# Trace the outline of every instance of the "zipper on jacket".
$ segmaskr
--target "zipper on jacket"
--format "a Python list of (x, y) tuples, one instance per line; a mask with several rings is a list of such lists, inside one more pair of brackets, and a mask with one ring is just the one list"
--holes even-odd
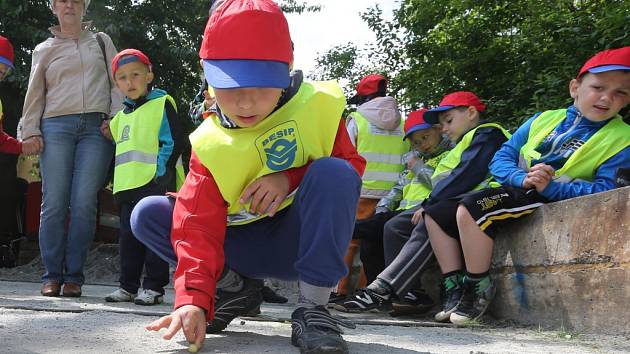
[(86, 102), (85, 95), (86, 91), (85, 84), (85, 71), (83, 59), (80, 47), (80, 43), (82, 35), (79, 35), (79, 38), (76, 43), (77, 45), (77, 50), (79, 54), (79, 57), (81, 65), (82, 86), (82, 104), (83, 108), (82, 113), (85, 113), (86, 109)]
[(557, 148), (557, 144), (566, 136), (572, 132), (578, 126), (582, 119), (582, 113), (578, 111), (575, 119), (571, 127), (565, 132), (557, 136), (554, 140), (551, 147), (549, 152), (543, 156), (542, 156), (538, 159), (539, 161), (550, 156), (551, 155), (556, 152), (555, 149)]

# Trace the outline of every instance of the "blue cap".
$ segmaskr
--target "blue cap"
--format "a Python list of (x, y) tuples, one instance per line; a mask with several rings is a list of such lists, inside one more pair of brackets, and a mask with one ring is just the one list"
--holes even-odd
[(14, 68), (14, 66), (12, 62), (8, 59), (2, 56), (0, 56), (0, 63), (4, 64), (10, 67), (10, 68)]
[(288, 87), (290, 83), (290, 78), (289, 65), (283, 62), (268, 60), (236, 59), (207, 60), (203, 62), (204, 73), (207, 81), (212, 88), (224, 89), (253, 87), (270, 88), (279, 88), (284, 89)]
[(610, 71), (615, 70), (630, 70), (630, 66), (620, 65), (604, 65), (602, 66), (594, 67), (587, 70), (591, 73), (598, 73)]
[(440, 106), (429, 110), (424, 113), (424, 118), (427, 123), (434, 124), (439, 124), (439, 113), (445, 111), (458, 107), (459, 106), (450, 105), (446, 106)]
[(407, 139), (410, 135), (417, 131), (421, 130), (425, 130), (431, 128), (432, 126), (432, 125), (427, 123), (423, 123), (423, 124), (416, 125), (408, 130), (403, 138), (403, 140)]

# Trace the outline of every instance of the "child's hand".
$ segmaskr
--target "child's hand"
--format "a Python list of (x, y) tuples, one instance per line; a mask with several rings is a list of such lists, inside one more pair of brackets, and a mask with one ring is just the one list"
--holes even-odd
[(100, 125), (100, 130), (103, 136), (109, 140), (113, 140), (109, 124), (111, 120), (109, 119), (105, 119), (107, 120), (103, 120), (101, 126)]
[(39, 136), (34, 136), (28, 138), (22, 142), (22, 153), (26, 155), (35, 155), (43, 151), (43, 145), (44, 147), (43, 139)]
[(418, 162), (419, 158), (415, 156), (412, 156), (407, 162), (407, 169), (411, 170), (416, 163)]
[(169, 315), (162, 317), (145, 327), (148, 331), (158, 331), (163, 328), (168, 328), (162, 337), (166, 340), (170, 340), (181, 328), (188, 343), (194, 344), (199, 348), (205, 339), (206, 323), (204, 310), (202, 308), (192, 305), (185, 305), (178, 308)]
[(415, 212), (414, 213), (411, 219), (411, 223), (415, 225), (416, 225), (421, 221), (423, 220), (422, 215), (424, 210), (422, 207)]
[(209, 94), (208, 90), (204, 90), (203, 92), (204, 100), (204, 111), (208, 111), (215, 103), (216, 101), (215, 97), (213, 97)]
[(528, 189), (535, 188), (537, 192), (541, 193), (546, 188), (553, 178), (555, 171), (551, 166), (544, 164), (537, 164), (531, 168), (523, 182), (523, 187)]
[(251, 213), (261, 214), (266, 213), (272, 218), (288, 194), (289, 190), (289, 182), (288, 178), (284, 172), (276, 172), (259, 178), (250, 184), (243, 192), (240, 198), (241, 205), (251, 201), (250, 210)]

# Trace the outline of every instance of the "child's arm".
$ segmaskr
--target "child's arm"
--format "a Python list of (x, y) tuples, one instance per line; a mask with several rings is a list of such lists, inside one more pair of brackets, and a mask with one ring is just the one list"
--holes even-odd
[(223, 246), (225, 237), (227, 214), (227, 207), (211, 174), (201, 163), (194, 153), (191, 157), (190, 170), (185, 183), (178, 195), (173, 216), (173, 223), (171, 233), (171, 241), (178, 259), (177, 268), (173, 278), (176, 295), (173, 313), (152, 322), (146, 329), (158, 332), (161, 328), (168, 328), (163, 337), (170, 340), (181, 328), (189, 342), (200, 346), (205, 337), (206, 321), (213, 320), (215, 288), (224, 266), (224, 257)]
[(178, 265), (174, 277), (174, 285), (176, 293), (175, 308), (185, 305), (194, 305), (202, 308), (206, 311), (208, 320), (212, 319), (213, 313), (215, 286), (223, 269), (224, 261), (223, 245), (225, 236), (227, 215), (227, 206), (211, 174), (201, 163), (194, 153), (191, 157), (190, 170), (185, 183), (179, 192), (175, 206), (171, 236), (171, 240), (178, 259)]
[(454, 197), (473, 190), (476, 186), (486, 179), (488, 171), (488, 166), (495, 153), (506, 140), (504, 134), (498, 129), (490, 127), (485, 127), (477, 130), (469, 147), (462, 153), (461, 160), (458, 166), (454, 168), (449, 176), (439, 182), (435, 185), (429, 198), (424, 202), (423, 206), (431, 205), (436, 201)]
[(22, 153), (22, 142), (21, 142), (5, 133), (2, 128), (2, 122), (0, 119), (0, 152), (5, 153), (18, 155)]
[(347, 119), (346, 126), (346, 130), (350, 141), (352, 145), (356, 147), (357, 143), (358, 129), (356, 122), (352, 115), (349, 115)]
[(158, 153), (158, 161), (156, 175), (156, 180), (159, 185), (162, 181), (166, 185), (170, 184), (175, 177), (175, 170), (176, 164), (181, 155), (185, 143), (186, 137), (182, 122), (179, 118), (176, 110), (168, 99), (165, 104), (165, 108), (159, 133), (159, 137), (160, 147)]
[(530, 128), (533, 121), (539, 114), (536, 114), (518, 128), (516, 132), (512, 136), (495, 154), (489, 166), (490, 171), (496, 181), (503, 185), (517, 187), (524, 187), (523, 182), (527, 176), (527, 172), (518, 166), (520, 150), (527, 142)]
[(546, 187), (540, 194), (551, 201), (563, 200), (586, 195), (602, 192), (613, 189), (617, 186), (615, 182), (617, 170), (620, 168), (626, 168), (630, 167), (630, 146), (626, 148), (603, 163), (597, 170), (592, 182), (582, 181), (576, 181), (567, 183), (552, 181)]
[[(411, 182), (411, 178), (409, 178), (409, 171), (416, 165), (418, 165), (414, 152), (411, 151), (402, 156), (401, 162), (406, 167), (400, 173), (396, 183), (385, 196), (380, 199), (376, 207), (376, 214), (393, 210), (398, 207), (403, 197), (403, 188)], [(412, 166), (409, 164), (415, 164)]]

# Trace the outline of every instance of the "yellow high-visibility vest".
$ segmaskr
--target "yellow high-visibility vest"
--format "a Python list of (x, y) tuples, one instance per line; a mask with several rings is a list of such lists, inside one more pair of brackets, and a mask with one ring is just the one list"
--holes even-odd
[[(228, 205), (228, 225), (245, 224), (267, 216), (249, 213), (249, 203), (241, 204), (239, 198), (244, 189), (259, 177), (297, 167), (303, 166), (310, 161), (331, 155), (335, 139), (345, 104), (345, 98), (342, 90), (336, 82), (304, 82), (297, 93), (285, 104), (253, 127), (231, 129), (223, 127), (215, 113), (206, 119), (190, 137), (192, 149), (201, 162), (211, 173), (224, 199)], [(279, 209), (284, 209), (293, 202), (293, 193), (283, 201)]]
[[(591, 182), (601, 164), (630, 145), (630, 126), (623, 121), (621, 116), (617, 115), (603, 126), (569, 157), (561, 169), (556, 170), (554, 180), (561, 182), (570, 182), (576, 180), (587, 181)], [(547, 111), (542, 113), (531, 122), (527, 143), (521, 147), (519, 159), (519, 166), (525, 170), (529, 170), (532, 161), (540, 158), (540, 154), (535, 150), (540, 144), (566, 117), (566, 109)]]
[[(110, 128), (113, 138), (116, 143), (116, 149), (113, 194), (123, 191), (138, 188), (145, 185), (155, 178), (156, 173), (159, 148), (159, 132), (164, 112), (166, 100), (169, 100), (176, 109), (175, 100), (169, 94), (148, 101), (129, 114), (121, 111), (110, 121)], [(182, 184), (185, 177), (181, 157), (176, 164), (176, 180), (178, 189)]]
[(399, 174), (404, 168), (402, 161), (402, 156), (409, 151), (410, 146), (408, 142), (403, 140), (403, 121), (397, 129), (393, 130), (387, 130), (381, 129), (371, 123), (359, 112), (355, 112), (351, 114), (355, 121), (357, 126), (357, 152), (366, 159), (367, 163), (362, 179), (362, 185), (361, 196), (378, 198), (383, 196), (394, 186), (398, 179)]

